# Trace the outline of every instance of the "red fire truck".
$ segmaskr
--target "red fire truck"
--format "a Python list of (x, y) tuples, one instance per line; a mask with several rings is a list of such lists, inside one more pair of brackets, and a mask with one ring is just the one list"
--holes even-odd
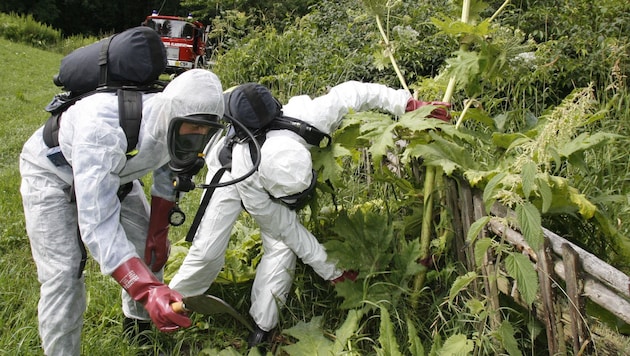
[(206, 45), (208, 29), (200, 22), (192, 19), (190, 15), (186, 18), (174, 16), (163, 16), (154, 11), (151, 16), (150, 14), (141, 25), (150, 27), (160, 34), (162, 40), (166, 48), (167, 54), (167, 73), (172, 73), (177, 74), (189, 69), (207, 66), (206, 49)]

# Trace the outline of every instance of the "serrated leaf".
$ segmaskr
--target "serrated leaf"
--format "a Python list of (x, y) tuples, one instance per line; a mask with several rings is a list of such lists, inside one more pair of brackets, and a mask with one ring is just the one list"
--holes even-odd
[(490, 220), (490, 216), (484, 216), (475, 221), (470, 227), (467, 234), (467, 242), (472, 243), (474, 243), (480, 233)]
[(492, 246), (493, 240), (489, 238), (483, 238), (481, 239), (475, 243), (474, 253), (475, 259), (477, 266), (481, 266), (483, 264), (484, 258), (489, 248)]
[(521, 173), (522, 184), (522, 188), (523, 192), (525, 198), (528, 199), (535, 186), (535, 181), (537, 170), (537, 166), (531, 161), (529, 161), (523, 165)]
[(546, 213), (549, 209), (552, 203), (553, 199), (553, 195), (551, 189), (547, 180), (543, 179), (539, 177), (536, 181), (538, 186), (542, 201), (542, 205), (541, 209), (542, 213)]
[(403, 162), (410, 163), (410, 157), (418, 158), (422, 158), (424, 166), (430, 166), (441, 167), (446, 175), (450, 175), (460, 166), (455, 162), (453, 162), (436, 144), (418, 144), (407, 148), (403, 156)]
[(508, 175), (506, 174), (508, 173), (502, 172), (497, 174), (493, 177), (490, 180), (486, 185), (484, 189), (483, 196), (483, 200), (485, 204), (485, 208), (486, 212), (489, 212), (491, 206), (494, 204), (495, 200), (494, 196), (496, 189), (504, 178)]
[(413, 356), (425, 356), (425, 351), (421, 341), (418, 335), (418, 333), (414, 323), (411, 319), (407, 318), (406, 320), (408, 337), (409, 342), (409, 353)]
[(393, 228), (387, 216), (372, 211), (364, 212), (359, 208), (354, 214), (348, 215), (343, 213), (339, 215), (334, 225), (333, 230), (342, 240), (332, 248), (327, 248), (329, 258), (340, 262), (343, 268), (358, 270), (368, 272), (376, 270), (380, 271), (385, 270), (391, 259), (391, 243), (393, 239)]
[(463, 355), (467, 355), (471, 353), (474, 349), (474, 345), (473, 341), (468, 339), (465, 335), (461, 334), (456, 334), (451, 336), (445, 341), (443, 345), (438, 352), (439, 356)]
[(365, 301), (365, 297), (363, 287), (363, 283), (347, 283), (343, 282), (345, 283), (340, 283), (335, 286), (335, 291), (337, 295), (343, 299), (343, 302), (338, 307), (343, 310), (350, 309), (359, 308), (363, 306)]
[(610, 133), (603, 132), (599, 132), (592, 134), (586, 132), (581, 134), (569, 142), (558, 148), (559, 154), (565, 157), (569, 157), (574, 154), (593, 148), (610, 141), (611, 140), (624, 137), (619, 135)]
[(380, 311), (381, 315), (380, 320), (379, 336), (378, 340), (381, 347), (378, 353), (382, 355), (393, 356), (402, 355), (399, 349), (393, 325), (391, 321), (390, 316), (388, 311), (385, 307), (381, 306)]
[(517, 218), (523, 237), (532, 248), (536, 251), (542, 247), (543, 243), (543, 238), (541, 218), (540, 212), (538, 210), (531, 202), (525, 202), (525, 203), (516, 207)]
[(363, 314), (360, 310), (349, 310), (346, 319), (341, 327), (334, 332), (336, 337), (334, 343), (333, 354), (337, 355), (342, 353), (346, 346), (347, 341), (356, 333), (359, 327), (359, 323), (361, 318)]
[(497, 331), (498, 337), (502, 344), (504, 348), (510, 356), (522, 356), (518, 343), (515, 337), (515, 331), (512, 325), (508, 320), (504, 320), (501, 324)]
[(338, 144), (334, 144), (328, 149), (313, 148), (311, 151), (313, 162), (313, 168), (319, 172), (320, 181), (325, 181), (329, 180), (336, 186), (344, 186), (343, 175), (343, 168), (339, 163), (337, 158), (350, 155), (350, 151)]
[(425, 267), (417, 262), (420, 257), (420, 243), (418, 239), (415, 239), (411, 241), (407, 241), (404, 239), (400, 239), (400, 250), (393, 256), (393, 260), (396, 271), (391, 272), (397, 272), (404, 277), (414, 276), (421, 271), (425, 269)]
[(506, 257), (505, 266), (508, 274), (517, 281), (517, 287), (521, 295), (527, 304), (530, 305), (535, 301), (539, 286), (537, 274), (533, 264), (526, 255), (519, 253), (511, 253)]
[(357, 138), (368, 141), (371, 143), (368, 150), (371, 153), (376, 165), (382, 160), (382, 157), (386, 155), (388, 150), (394, 146), (394, 131), (398, 123), (393, 122), (387, 117), (388, 122), (383, 120), (379, 121), (371, 121), (362, 125), (361, 128), (362, 135)]
[(486, 307), (484, 303), (480, 300), (476, 298), (473, 298), (466, 300), (465, 304), (468, 309), (472, 314), (476, 315), (480, 315), (484, 312)]
[(447, 65), (447, 74), (455, 78), (456, 82), (459, 87), (464, 87), (475, 80), (480, 73), (479, 60), (479, 53), (460, 50), (455, 52), (456, 56), (455, 58), (446, 59)]
[(464, 289), (473, 281), (478, 277), (477, 272), (471, 271), (464, 275), (458, 276), (452, 285), (449, 292), (449, 300), (451, 301)]
[(282, 350), (291, 355), (301, 356), (302, 355), (329, 355), (333, 345), (332, 341), (328, 340), (324, 335), (321, 327), (322, 323), (322, 316), (314, 316), (308, 324), (301, 321), (293, 327), (284, 330), (283, 333), (298, 339), (299, 341), (291, 345), (282, 347)]
[(512, 147), (520, 145), (525, 142), (531, 141), (530, 138), (521, 133), (508, 133), (506, 134), (497, 132), (492, 134), (492, 144), (500, 148), (507, 149)]

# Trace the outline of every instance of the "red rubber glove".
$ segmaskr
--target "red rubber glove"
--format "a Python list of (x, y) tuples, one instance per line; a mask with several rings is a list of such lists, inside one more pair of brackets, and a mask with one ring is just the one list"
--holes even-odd
[(145, 249), (144, 260), (146, 264), (150, 267), (153, 272), (157, 272), (163, 268), (168, 259), (170, 248), (170, 241), (168, 240), (169, 222), (169, 214), (175, 203), (156, 196), (152, 196), (151, 203), (151, 211), (148, 231)]
[(133, 299), (142, 303), (156, 326), (160, 331), (167, 332), (175, 331), (182, 327), (187, 328), (191, 326), (191, 321), (188, 316), (176, 313), (171, 306), (172, 303), (182, 301), (182, 296), (158, 280), (143, 262), (139, 258), (135, 257), (126, 261), (113, 272), (112, 276), (129, 294)]
[(406, 108), (406, 112), (412, 111), (424, 106), (428, 105), (441, 106), (436, 108), (430, 113), (429, 117), (435, 118), (443, 121), (448, 122), (451, 120), (451, 116), (448, 110), (451, 106), (451, 104), (446, 102), (440, 102), (436, 101), (426, 102), (410, 98), (407, 104)]

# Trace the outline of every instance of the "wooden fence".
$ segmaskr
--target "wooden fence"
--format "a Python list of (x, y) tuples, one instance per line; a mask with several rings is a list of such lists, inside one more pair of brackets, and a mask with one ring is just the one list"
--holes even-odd
[[(476, 265), (474, 255), (474, 245), (466, 242), (466, 237), (472, 223), (486, 215), (481, 192), (473, 190), (465, 181), (449, 180), (448, 204), (453, 213), (455, 232), (455, 246), (459, 258), (470, 271), (481, 271), (484, 283), (478, 287), (484, 289), (491, 309), (496, 311), (500, 309), (499, 298), (500, 293), (511, 297), (519, 304), (527, 308), (545, 325), (549, 355), (630, 355), (630, 340), (615, 332), (595, 332), (593, 325), (598, 323), (586, 314), (585, 307), (586, 298), (612, 313), (622, 321), (630, 325), (630, 277), (606, 263), (587, 251), (548, 230), (543, 228), (544, 246), (536, 252), (527, 243), (521, 234), (507, 222), (516, 220), (513, 212), (497, 204), (491, 209), (489, 222), (481, 235), (501, 238), (528, 256), (538, 272), (540, 291), (534, 305), (528, 305), (520, 297), (514, 281), (509, 278), (502, 265), (496, 265), (492, 254), (487, 253), (481, 266)], [(493, 313), (492, 325), (493, 329), (501, 323), (500, 313)]]

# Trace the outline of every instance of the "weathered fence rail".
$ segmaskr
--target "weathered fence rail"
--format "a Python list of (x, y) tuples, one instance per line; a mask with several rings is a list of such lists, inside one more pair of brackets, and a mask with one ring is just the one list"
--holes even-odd
[[(630, 324), (630, 277), (582, 248), (543, 227), (544, 245), (542, 249), (534, 251), (511, 222), (516, 220), (513, 212), (499, 205), (493, 206), (490, 212), (491, 217), (482, 235), (499, 237), (514, 246), (529, 257), (539, 274), (540, 292), (534, 306), (527, 305), (519, 296), (517, 288), (510, 280), (501, 265), (496, 265), (492, 256), (488, 253), (481, 266), (475, 266), (474, 245), (466, 242), (466, 237), (472, 223), (486, 215), (482, 199), (482, 193), (471, 188), (465, 181), (449, 180), (449, 195), (447, 203), (452, 211), (456, 237), (455, 245), (460, 260), (471, 270), (481, 271), (484, 276), (483, 285), (491, 307), (497, 311), (499, 307), (499, 292), (510, 296), (518, 303), (531, 310), (536, 317), (545, 324), (549, 354), (553, 355), (570, 353), (575, 355), (598, 354), (609, 354), (630, 355), (630, 342), (613, 343), (604, 336), (597, 335), (589, 324), (589, 318), (585, 311), (585, 301), (589, 299), (614, 315), (624, 322)], [(501, 323), (497, 315), (491, 323), (496, 324)], [(603, 351), (596, 346), (604, 344), (607, 351)], [(572, 352), (567, 351), (567, 340), (570, 344)]]

